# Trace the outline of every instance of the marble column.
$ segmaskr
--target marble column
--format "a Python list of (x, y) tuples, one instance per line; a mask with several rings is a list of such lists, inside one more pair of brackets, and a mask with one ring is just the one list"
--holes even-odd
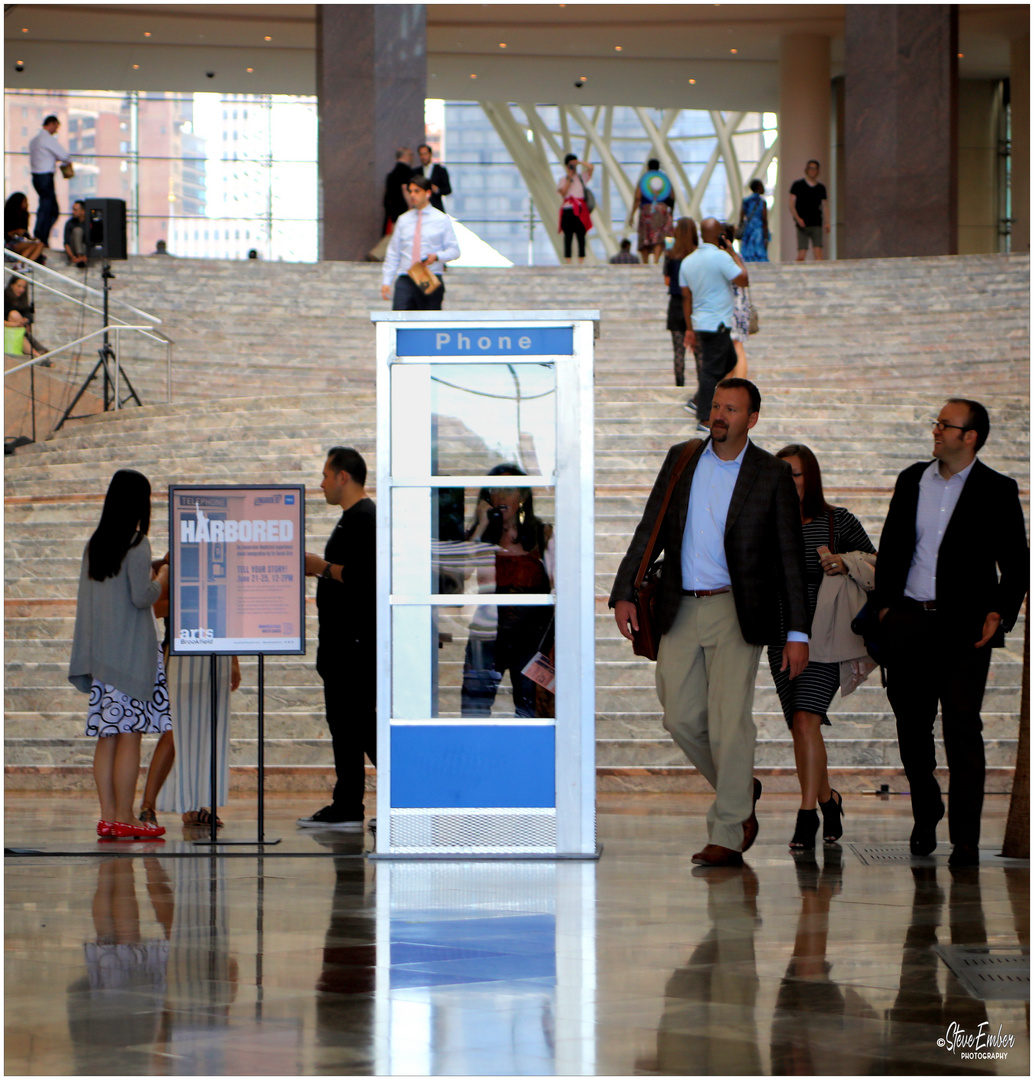
[(1030, 113), (1029, 90), (1029, 54), (1030, 34), (1015, 35), (1010, 42), (1011, 157), (1012, 215), (1011, 251), (1016, 252), (1030, 252)]
[[(820, 177), (831, 197), (834, 189), (834, 178), (830, 150), (831, 87), (830, 76), (830, 38), (814, 34), (795, 34), (783, 37), (780, 42), (779, 79), (779, 145), (777, 190), (773, 193), (780, 206), (780, 261), (794, 261), (796, 257), (796, 235), (794, 222), (789, 212), (789, 188), (795, 180), (804, 176), (804, 168), (809, 159), (819, 160), (822, 170)], [(827, 208), (831, 218), (834, 212), (831, 201)], [(826, 258), (834, 253), (825, 247)]]
[(424, 104), (426, 93), (426, 6), (417, 4), (317, 4), (317, 90), (319, 101), (319, 169), (322, 217), (321, 259), (363, 261), (382, 233), (384, 179), (394, 165), (396, 147), (407, 146), (414, 150), (424, 139)]
[(848, 5), (845, 20), (845, 241), (841, 255), (848, 258), (956, 254), (957, 248), (958, 202), (958, 14), (956, 5)]

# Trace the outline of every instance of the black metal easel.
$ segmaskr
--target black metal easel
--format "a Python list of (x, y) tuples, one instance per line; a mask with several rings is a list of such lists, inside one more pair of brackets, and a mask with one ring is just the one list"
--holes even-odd
[[(103, 343), (98, 351), (99, 359), (77, 392), (71, 403), (62, 415), (54, 429), (59, 430), (66, 420), (80, 418), (73, 415), (73, 410), (98, 374), (103, 372), (103, 407), (105, 412), (110, 410), (115, 403), (115, 382), (108, 364), (116, 359), (114, 350), (109, 342), (108, 328), (109, 322), (109, 281), (115, 277), (111, 270), (109, 260), (104, 260), (101, 272), (103, 295), (103, 312), (104, 330)], [(125, 371), (124, 367), (120, 365), (119, 372), (120, 378), (124, 380), (130, 393), (117, 401), (119, 407), (128, 402), (135, 402), (139, 407), (142, 403)]]
[(281, 842), (280, 838), (268, 839), (264, 838), (264, 654), (258, 654), (258, 695), (257, 718), (258, 754), (257, 758), (258, 790), (258, 819), (257, 824), (258, 838), (254, 840), (236, 839), (217, 839), (218, 780), (218, 734), (217, 730), (218, 714), (217, 655), (210, 656), (211, 696), (210, 700), (211, 718), (210, 801), (211, 805), (210, 838), (192, 841), (196, 845), (275, 845)]

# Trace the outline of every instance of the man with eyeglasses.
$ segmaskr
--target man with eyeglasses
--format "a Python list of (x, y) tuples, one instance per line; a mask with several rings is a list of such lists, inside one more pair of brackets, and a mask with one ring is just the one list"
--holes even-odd
[(913, 855), (930, 855), (937, 846), (936, 828), (945, 811), (935, 772), (934, 723), (940, 702), (944, 743), (950, 777), (949, 836), (953, 846), (949, 866), (977, 866), (985, 770), (980, 711), (992, 648), (1004, 646), (1004, 633), (1013, 626), (1029, 584), (1029, 553), (1017, 482), (985, 466), (975, 457), (987, 439), (990, 425), (986, 409), (977, 401), (950, 397), (933, 423), (933, 463), (917, 462), (899, 475), (882, 534), (875, 588), (870, 601), (878, 607), (886, 659), (888, 696), (895, 714), (901, 758), (909, 783), (914, 823), (909, 845)]

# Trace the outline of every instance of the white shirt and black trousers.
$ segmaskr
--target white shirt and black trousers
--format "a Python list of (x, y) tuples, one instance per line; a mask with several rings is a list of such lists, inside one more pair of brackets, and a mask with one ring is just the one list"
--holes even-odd
[[(881, 625), (889, 699), (895, 715), (901, 757), (909, 785), (914, 821), (918, 828), (932, 829), (945, 811), (935, 770), (934, 722), (940, 705), (945, 753), (950, 776), (948, 819), (951, 844), (978, 848), (985, 775), (985, 758), (980, 711), (993, 647), (1001, 647), (1019, 612), (1029, 581), (1029, 551), (1016, 482), (977, 461), (945, 481), (936, 460), (916, 463), (899, 475), (881, 538), (876, 584), (870, 603), (889, 609)], [(975, 649), (989, 612), (1001, 614), (1001, 628), (986, 646)]]
[(69, 161), (70, 155), (53, 135), (44, 128), (29, 143), (31, 176), (34, 188), (39, 196), (39, 201), (34, 236), (48, 246), (50, 233), (60, 213), (55, 190), (54, 171), (59, 163)]
[(411, 265), (432, 254), (437, 256), (436, 261), (429, 266), (430, 271), (440, 277), (444, 270), (444, 263), (458, 258), (460, 251), (451, 220), (447, 215), (429, 205), (421, 210), (411, 209), (397, 218), (385, 258), (381, 283), (389, 286), (394, 283), (392, 310), (441, 310), (445, 291), (444, 283), (430, 294), (425, 294), (409, 276), (408, 272)]

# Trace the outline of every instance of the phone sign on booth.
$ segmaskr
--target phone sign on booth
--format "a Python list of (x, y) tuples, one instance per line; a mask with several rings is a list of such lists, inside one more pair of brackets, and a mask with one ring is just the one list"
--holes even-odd
[(169, 487), (169, 527), (172, 580), (170, 620), (170, 652), (175, 655), (202, 654), (304, 654), (304, 487), (291, 485), (177, 486)]

